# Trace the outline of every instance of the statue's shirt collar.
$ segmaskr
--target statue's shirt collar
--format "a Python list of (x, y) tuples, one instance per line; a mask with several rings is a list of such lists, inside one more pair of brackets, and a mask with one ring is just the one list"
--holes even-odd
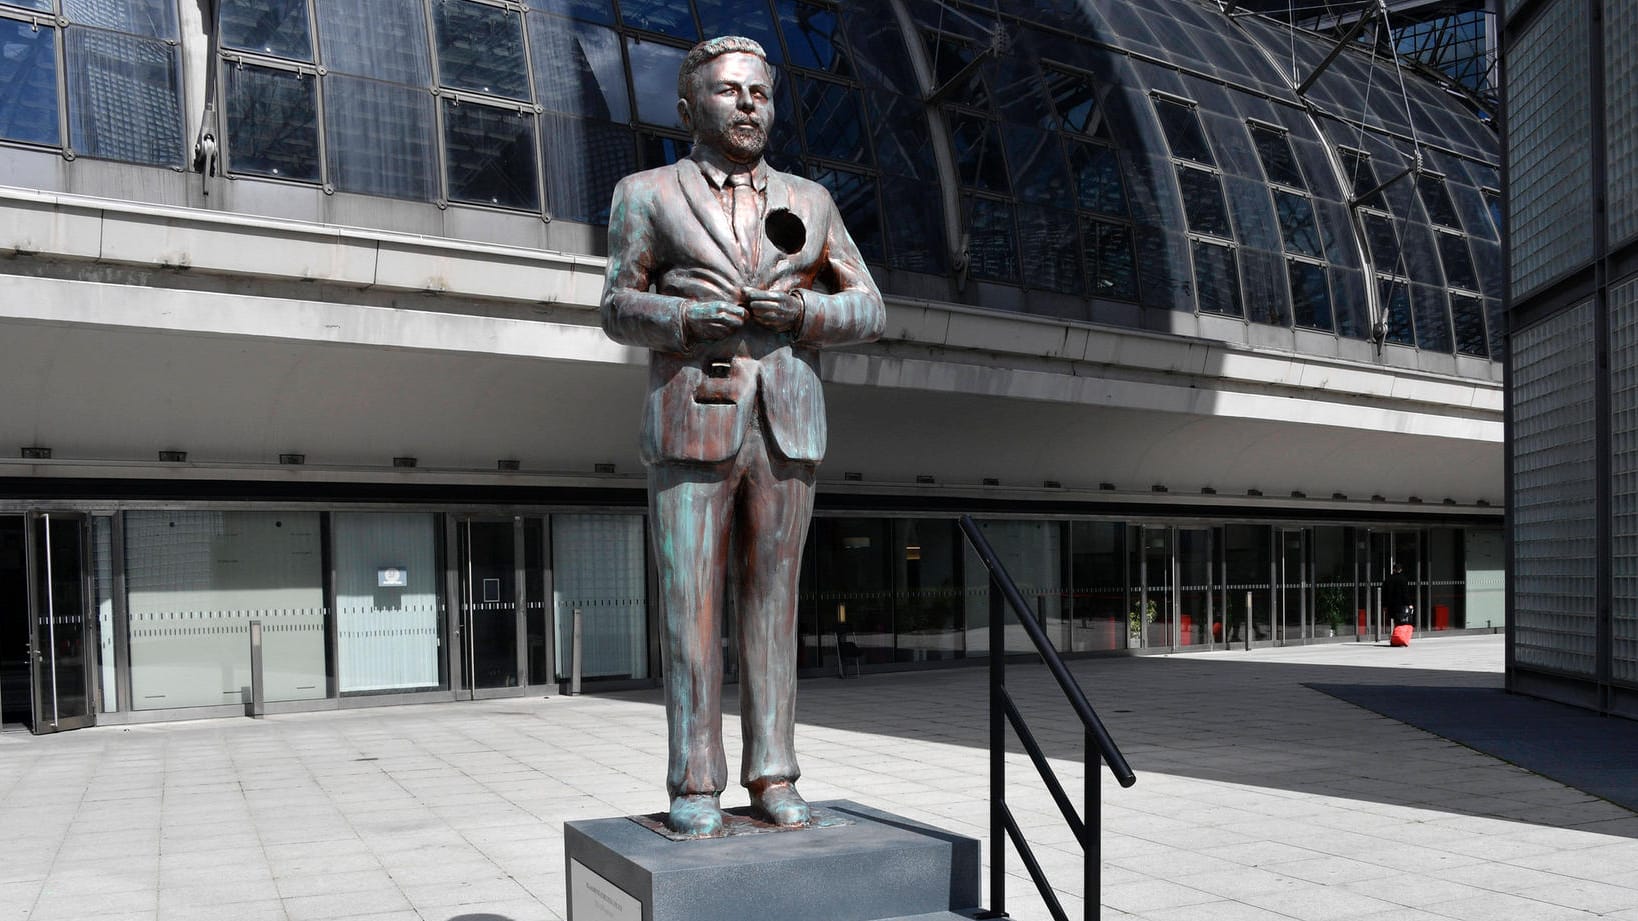
[[(695, 145), (690, 155), (704, 177), (715, 189), (720, 190), (724, 187), (730, 173), (746, 171), (746, 166), (735, 163), (714, 150), (700, 145)], [(749, 169), (752, 179), (752, 186), (760, 192), (766, 192), (769, 169), (764, 159), (759, 158)]]

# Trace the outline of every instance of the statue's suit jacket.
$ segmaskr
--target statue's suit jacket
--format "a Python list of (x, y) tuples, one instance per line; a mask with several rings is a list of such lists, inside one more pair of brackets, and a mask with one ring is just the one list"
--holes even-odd
[[(696, 160), (687, 159), (625, 177), (614, 190), (610, 222), (610, 253), (602, 311), (603, 328), (615, 341), (651, 348), (650, 381), (641, 444), (644, 463), (690, 462), (715, 463), (736, 456), (760, 394), (769, 436), (780, 454), (791, 460), (816, 464), (825, 454), (827, 429), (818, 368), (818, 347), (874, 341), (885, 322), (881, 297), (828, 192), (815, 182), (758, 165), (766, 173), (764, 214), (788, 208), (807, 230), (799, 249), (788, 254), (764, 237), (756, 266), (745, 266), (727, 213)], [(748, 313), (741, 329), (722, 340), (693, 342), (685, 329), (684, 314), (689, 301), (739, 301), (746, 286), (797, 293), (805, 305), (799, 327), (779, 334), (759, 325)], [(728, 380), (709, 380), (707, 370), (713, 362), (731, 362)]]

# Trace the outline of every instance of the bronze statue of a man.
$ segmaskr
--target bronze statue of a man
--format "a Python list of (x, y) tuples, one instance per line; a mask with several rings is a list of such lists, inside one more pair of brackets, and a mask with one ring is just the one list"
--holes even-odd
[(801, 556), (812, 509), (815, 471), (827, 445), (818, 348), (874, 341), (885, 325), (882, 299), (828, 192), (817, 183), (770, 168), (762, 158), (774, 117), (773, 72), (759, 43), (731, 35), (702, 42), (687, 53), (678, 76), (678, 110), (695, 143), (688, 159), (625, 177), (614, 190), (609, 230), (610, 254), (601, 311), (604, 329), (614, 340), (652, 350), (641, 447), (649, 478), (651, 533), (659, 574), (664, 679), (669, 730), (668, 825), (678, 833), (705, 837), (723, 829), (719, 798), (728, 778), (721, 736), (722, 620), (726, 595), (737, 614), (744, 746), (740, 782), (749, 789), (756, 817), (781, 825), (802, 825), (811, 817), (795, 786), (796, 597)]

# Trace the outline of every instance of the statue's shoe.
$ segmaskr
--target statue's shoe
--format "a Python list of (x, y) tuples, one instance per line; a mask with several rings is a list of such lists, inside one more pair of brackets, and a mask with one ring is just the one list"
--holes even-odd
[(703, 837), (719, 834), (723, 827), (723, 814), (720, 808), (718, 794), (692, 794), (676, 796), (671, 801), (667, 824), (674, 832), (694, 837)]
[(798, 826), (807, 824), (811, 818), (809, 806), (790, 781), (772, 781), (753, 784), (751, 788), (751, 809), (754, 816), (764, 821), (781, 826)]

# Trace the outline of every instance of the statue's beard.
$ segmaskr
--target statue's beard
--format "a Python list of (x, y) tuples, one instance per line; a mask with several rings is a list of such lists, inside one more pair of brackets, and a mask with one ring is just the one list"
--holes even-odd
[(750, 162), (759, 158), (765, 150), (767, 141), (767, 130), (755, 122), (736, 122), (719, 131), (714, 131), (700, 139), (720, 150), (728, 158), (737, 162)]

